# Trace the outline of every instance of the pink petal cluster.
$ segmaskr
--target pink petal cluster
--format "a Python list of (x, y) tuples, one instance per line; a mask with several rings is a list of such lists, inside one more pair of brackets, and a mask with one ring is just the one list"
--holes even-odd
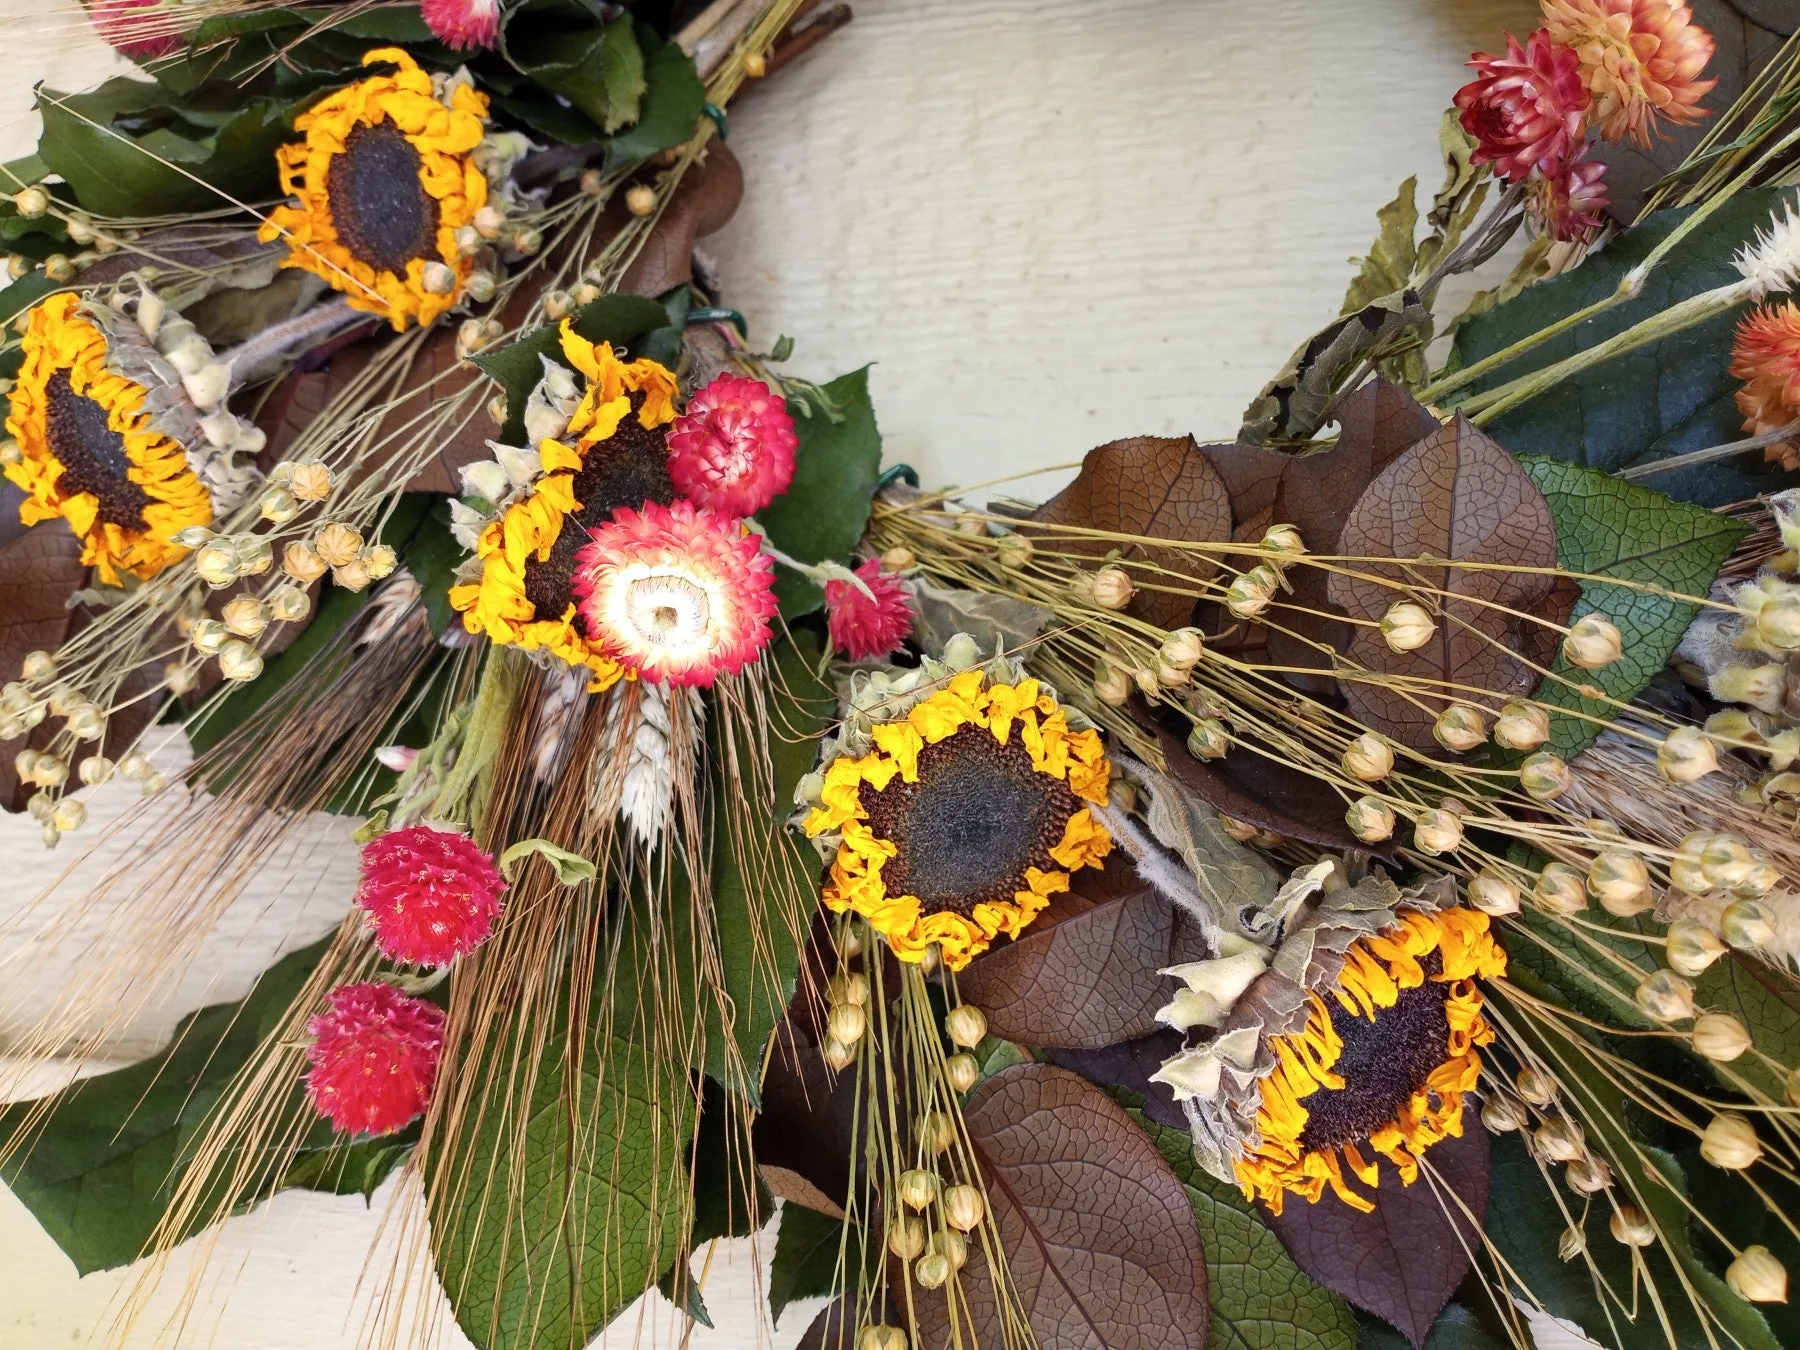
[(668, 431), (669, 475), (676, 490), (699, 506), (709, 508), (726, 517), (749, 517), (762, 509), (789, 487), (794, 473), (798, 438), (784, 400), (760, 381), (724, 372), (696, 392)]
[(720, 673), (735, 673), (754, 660), (770, 639), (769, 619), (778, 611), (773, 591), (774, 564), (739, 520), (724, 518), (683, 498), (669, 507), (647, 501), (641, 511), (621, 506), (610, 520), (590, 531), (590, 541), (577, 556), (573, 584), (579, 610), (591, 638), (600, 643), (608, 656), (654, 683), (710, 686)]
[(476, 48), (492, 49), (497, 43), (501, 18), (500, 0), (422, 0), (421, 11), (426, 24), (439, 40), (454, 50), (465, 51)]
[(1605, 182), (1605, 165), (1596, 161), (1577, 159), (1569, 163), (1557, 174), (1533, 178), (1526, 200), (1527, 209), (1540, 231), (1561, 242), (1586, 242), (1603, 224), (1608, 198)]
[(142, 61), (170, 55), (181, 48), (184, 39), (180, 31), (182, 21), (158, 0), (93, 0), (88, 9), (89, 17), (100, 36), (119, 52), (135, 60)]
[(824, 586), (831, 646), (853, 660), (882, 659), (903, 645), (911, 629), (913, 614), (907, 593), (898, 578), (881, 572), (879, 560), (870, 558), (854, 570), (865, 583), (874, 598), (846, 580), (829, 580)]
[(1591, 128), (1607, 141), (1630, 139), (1643, 149), (1650, 148), (1660, 120), (1689, 126), (1708, 114), (1699, 104), (1718, 82), (1700, 79), (1715, 52), (1715, 40), (1694, 20), (1692, 7), (1677, 0), (1543, 0), (1542, 10), (1549, 39), (1573, 52), (1594, 102), (1589, 119)]
[(372, 982), (339, 987), (328, 996), (328, 1010), (310, 1019), (306, 1089), (314, 1108), (340, 1131), (352, 1135), (381, 1135), (398, 1131), (422, 1115), (428, 1105), (443, 1045), (445, 1016), (434, 1004), (409, 996), (384, 983)]
[(390, 831), (375, 838), (361, 850), (361, 880), (355, 898), (368, 915), (378, 949), (391, 961), (427, 967), (441, 967), (479, 946), (491, 933), (501, 910), (505, 883), (489, 855), (461, 834), (420, 825)]
[(1584, 139), (1584, 119), (1591, 98), (1574, 51), (1551, 41), (1544, 29), (1537, 29), (1523, 45), (1509, 33), (1505, 56), (1476, 53), (1468, 63), (1478, 77), (1461, 88), (1453, 98), (1464, 130), (1478, 142), (1471, 158), (1475, 164), (1491, 163), (1496, 176), (1508, 182), (1519, 182), (1535, 169), (1550, 177), (1561, 171)]

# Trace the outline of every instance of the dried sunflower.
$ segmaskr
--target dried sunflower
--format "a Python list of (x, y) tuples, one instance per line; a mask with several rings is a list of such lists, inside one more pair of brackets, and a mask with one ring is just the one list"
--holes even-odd
[[(6, 477), (27, 493), (19, 514), (26, 525), (61, 516), (83, 543), (82, 559), (109, 585), (118, 584), (120, 570), (148, 579), (188, 552), (170, 539), (184, 527), (209, 525), (218, 506), (203, 474), (234, 495), (243, 487), (230, 464), (230, 435), (224, 452), (213, 451), (201, 430), (201, 418), (175, 372), (131, 323), (72, 294), (52, 295), (32, 311), (22, 343), (23, 363), (11, 396), (7, 430), (17, 441), (19, 458), (5, 467)], [(238, 429), (227, 415), (228, 433)]]
[(294, 123), (305, 140), (280, 147), (276, 154), (283, 188), (296, 202), (274, 208), (259, 235), (265, 242), (285, 237), (291, 250), (283, 265), (309, 270), (346, 295), (352, 307), (386, 317), (397, 330), (431, 322), (455, 304), (474, 264), (457, 246), (456, 235), (487, 202), (488, 185), (472, 154), (484, 139), (487, 100), (462, 78), (447, 81), (440, 99), (431, 77), (398, 47), (366, 52), (362, 64), (396, 66), (394, 73), (372, 75), (320, 100)]
[[(1218, 958), (1169, 970), (1188, 985), (1160, 1016), (1175, 1027), (1218, 1026), (1219, 1035), (1170, 1059), (1156, 1076), (1187, 1103), (1201, 1163), (1278, 1214), (1288, 1192), (1316, 1202), (1328, 1185), (1343, 1202), (1367, 1213), (1374, 1203), (1347, 1183), (1345, 1170), (1370, 1188), (1378, 1185), (1379, 1167), (1361, 1148), (1388, 1159), (1407, 1186), (1417, 1178), (1420, 1153), (1444, 1138), (1462, 1133), (1464, 1094), (1476, 1088), (1482, 1067), (1478, 1048), (1493, 1041), (1476, 981), (1505, 973), (1505, 955), (1490, 936), (1488, 915), (1461, 907), (1439, 907), (1439, 885), (1416, 889), (1404, 897), (1381, 875), (1330, 892), (1294, 926), (1273, 955), (1244, 942)], [(1329, 861), (1299, 875), (1303, 893), (1327, 881), (1336, 869)]]
[[(591, 689), (606, 689), (625, 673), (578, 611), (574, 581), (578, 556), (593, 527), (608, 522), (619, 507), (669, 506), (677, 497), (669, 476), (666, 427), (674, 418), (675, 377), (650, 359), (622, 362), (608, 344), (592, 345), (563, 323), (562, 349), (588, 383), (578, 399), (565, 371), (545, 376), (549, 390), (568, 389), (558, 401), (572, 406), (571, 413), (537, 429), (561, 428), (540, 440), (535, 451), (497, 447), (504, 465), (487, 462), (495, 480), (481, 496), (495, 512), (473, 537), (476, 559), (469, 578), (449, 592), (452, 606), (463, 614), (465, 628), (500, 644), (545, 651), (571, 665), (592, 670)], [(482, 516), (464, 505), (465, 530)], [(481, 482), (480, 472), (464, 476)]]
[(856, 716), (804, 790), (817, 797), (802, 826), (833, 858), (823, 902), (834, 911), (854, 910), (882, 934), (900, 959), (918, 962), (935, 943), (949, 969), (959, 969), (1002, 934), (1017, 936), (1081, 867), (1098, 866), (1112, 847), (1112, 838), (1087, 804), (1106, 803), (1111, 769), (1096, 730), (1077, 726), (1049, 688), (1004, 662), (935, 679), (936, 690), (917, 697), (917, 685), (935, 675), (935, 663), (874, 691), (882, 717), (859, 730)]

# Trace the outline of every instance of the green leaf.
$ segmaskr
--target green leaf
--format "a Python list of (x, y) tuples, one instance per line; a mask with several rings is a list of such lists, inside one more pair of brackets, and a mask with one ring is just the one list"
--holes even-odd
[(1800, 1063), (1800, 1012), (1775, 985), (1781, 977), (1760, 975), (1757, 959), (1730, 953), (1710, 966), (1695, 982), (1695, 1000), (1710, 1011), (1734, 1013), (1742, 1020), (1753, 1038), (1755, 1050), (1728, 1064), (1708, 1064), (1718, 1077), (1735, 1087), (1746, 1079), (1777, 1103), (1785, 1101), (1788, 1088), (1785, 1073), (1778, 1066)]
[[(1421, 1350), (1507, 1350), (1506, 1344), (1492, 1334), (1468, 1308), (1453, 1302), (1445, 1307), (1434, 1322)], [(1374, 1316), (1358, 1314), (1360, 1332), (1357, 1350), (1411, 1350), (1411, 1343), (1404, 1335)]]
[[(0, 1176), (84, 1275), (128, 1264), (140, 1255), (163, 1214), (179, 1166), (223, 1088), (282, 1017), (326, 949), (330, 938), (288, 955), (263, 974), (245, 1000), (206, 1007), (182, 1020), (169, 1050), (135, 1065), (84, 1080), (58, 1095), (53, 1115), (28, 1148), (0, 1165)], [(0, 1139), (28, 1127), (34, 1103), (16, 1103), (0, 1114)], [(249, 1190), (257, 1198), (275, 1189), (275, 1178), (264, 1177)]]
[(524, 859), (534, 854), (545, 857), (554, 868), (559, 883), (565, 886), (574, 886), (594, 880), (597, 874), (596, 864), (586, 858), (562, 848), (542, 837), (515, 842), (500, 855), (499, 864), (500, 872), (510, 880), (516, 865)]
[[(367, 1200), (388, 1176), (411, 1156), (416, 1146), (416, 1137), (403, 1139), (392, 1136), (337, 1143), (328, 1147), (304, 1150), (286, 1172), (281, 1183), (283, 1188), (307, 1189), (337, 1195), (360, 1194)], [(416, 1126), (409, 1133), (416, 1136)]]
[[(757, 515), (776, 547), (802, 563), (847, 562), (865, 530), (879, 473), (881, 442), (868, 389), (867, 366), (822, 386), (833, 408), (788, 400), (799, 438), (795, 475), (787, 491)], [(779, 567), (776, 588), (783, 616), (790, 621), (820, 608), (825, 602), (821, 586), (786, 567)]]
[(705, 107), (705, 90), (690, 56), (674, 43), (661, 41), (648, 26), (640, 25), (636, 31), (643, 54), (643, 74), (646, 86), (636, 123), (607, 142), (606, 166), (611, 169), (638, 162), (691, 139)]
[[(503, 386), (507, 396), (508, 417), (498, 440), (516, 445), (522, 442), (524, 411), (531, 391), (542, 377), (541, 358), (547, 356), (567, 366), (558, 341), (559, 324), (546, 324), (504, 348), (474, 356), (475, 365)], [(655, 300), (617, 293), (604, 295), (581, 307), (572, 318), (573, 331), (594, 343), (609, 342), (616, 348), (626, 347), (667, 322), (666, 309)]]
[(628, 15), (619, 17), (601, 27), (571, 29), (562, 17), (529, 10), (520, 12), (507, 26), (506, 53), (509, 62), (539, 85), (564, 98), (608, 135), (637, 120), (646, 88), (645, 63)]
[[(1545, 455), (1609, 473), (1741, 438), (1742, 419), (1732, 398), (1739, 384), (1728, 371), (1736, 313), (1728, 313), (1574, 377), (1489, 424), (1485, 429), (1515, 453)], [(1480, 392), (1584, 350), (1687, 297), (1740, 279), (1731, 261), (1736, 251), (1765, 227), (1785, 194), (1773, 188), (1740, 191), (1683, 240), (1650, 275), (1638, 297), (1536, 347), (1472, 384), (1467, 392)], [(1573, 271), (1535, 285), (1458, 328), (1449, 369), (1464, 368), (1613, 293), (1621, 281), (1688, 214), (1686, 209), (1659, 212), (1615, 239)], [(1716, 506), (1779, 488), (1783, 475), (1754, 450), (1734, 459), (1656, 475), (1649, 484), (1678, 499)]]
[(791, 1303), (811, 1297), (828, 1296), (834, 1292), (844, 1234), (844, 1221), (790, 1202), (783, 1207), (769, 1278), (768, 1297), (771, 1320), (777, 1324), (784, 1309)]
[(1346, 1302), (1310, 1279), (1295, 1265), (1278, 1239), (1235, 1187), (1208, 1175), (1194, 1160), (1192, 1142), (1186, 1132), (1155, 1125), (1134, 1108), (1127, 1113), (1148, 1134), (1185, 1186), (1194, 1209), (1208, 1264), (1208, 1293), (1212, 1314), (1208, 1340), (1209, 1350), (1354, 1350), (1358, 1343), (1358, 1324)]
[[(1705, 597), (1718, 569), (1747, 529), (1738, 522), (1588, 467), (1527, 455), (1519, 462), (1546, 497), (1556, 526), (1559, 565), (1568, 571), (1654, 585), (1682, 594)], [(1569, 760), (1593, 742), (1612, 710), (1604, 700), (1585, 698), (1572, 685), (1593, 684), (1623, 703), (1637, 694), (1666, 663), (1698, 609), (1699, 605), (1600, 581), (1585, 581), (1571, 623), (1588, 613), (1601, 612), (1617, 626), (1623, 639), (1624, 656), (1598, 671), (1572, 667), (1559, 651), (1552, 672), (1572, 683), (1544, 679), (1534, 697), (1551, 707), (1570, 708), (1600, 721), (1553, 715), (1549, 749)]]

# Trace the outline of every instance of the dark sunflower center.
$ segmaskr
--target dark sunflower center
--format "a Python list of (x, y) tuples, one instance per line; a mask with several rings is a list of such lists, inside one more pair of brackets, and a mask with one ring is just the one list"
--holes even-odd
[(1028, 889), (1027, 868), (1050, 870), (1058, 866), (1049, 854), (1080, 804), (1064, 782), (1037, 772), (1016, 731), (1002, 746), (985, 727), (966, 726), (920, 752), (918, 782), (908, 784), (898, 775), (879, 793), (865, 783), (861, 797), (873, 834), (898, 844), (898, 853), (883, 864), (882, 877), (888, 895), (917, 895), (925, 913), (952, 912), (968, 915), (978, 901), (1010, 899), (1015, 891)]
[(402, 273), (411, 260), (437, 256), (438, 203), (421, 185), (421, 155), (394, 123), (385, 120), (353, 128), (346, 138), (344, 150), (331, 157), (327, 178), (332, 223), (341, 241), (355, 259), (379, 271)]
[[(562, 617), (574, 597), (572, 586), (576, 555), (587, 542), (589, 530), (610, 520), (620, 506), (639, 508), (652, 501), (667, 507), (677, 496), (669, 476), (665, 427), (645, 429), (636, 416), (644, 401), (642, 392), (631, 395), (632, 409), (612, 436), (586, 450), (582, 468), (573, 475), (572, 491), (580, 507), (565, 520), (548, 559), (539, 563), (534, 556), (525, 563), (525, 593), (538, 619), (553, 620)], [(572, 622), (585, 639), (590, 636), (579, 613)]]
[(130, 466), (122, 436), (109, 427), (106, 407), (74, 391), (67, 371), (55, 371), (46, 382), (47, 438), (51, 450), (64, 469), (57, 482), (64, 495), (90, 493), (98, 500), (97, 519), (137, 533), (147, 528), (143, 512), (152, 502), (146, 491), (126, 477)]
[(1435, 951), (1419, 959), (1427, 978), (1422, 986), (1401, 990), (1393, 1007), (1378, 1010), (1374, 1021), (1347, 1012), (1334, 996), (1324, 996), (1334, 1029), (1344, 1044), (1334, 1070), (1346, 1080), (1343, 1089), (1320, 1089), (1303, 1100), (1309, 1116), (1300, 1141), (1305, 1150), (1331, 1148), (1361, 1141), (1396, 1118), (1396, 1114), (1446, 1058), (1449, 1030), (1445, 1002), (1450, 986), (1434, 981), (1442, 961)]

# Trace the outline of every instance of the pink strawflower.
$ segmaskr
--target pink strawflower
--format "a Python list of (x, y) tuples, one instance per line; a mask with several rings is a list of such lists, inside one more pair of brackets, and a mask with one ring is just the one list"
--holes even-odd
[(1566, 165), (1562, 171), (1552, 176), (1537, 176), (1531, 182), (1526, 201), (1527, 209), (1541, 231), (1556, 240), (1564, 242), (1584, 242), (1602, 227), (1608, 199), (1605, 183), (1605, 165), (1596, 161), (1578, 159)]
[(368, 915), (378, 949), (390, 961), (440, 968), (487, 940), (502, 909), (501, 897), (506, 887), (490, 856), (463, 835), (422, 825), (393, 830), (374, 839), (361, 850), (361, 881), (355, 899)]
[(788, 488), (793, 476), (798, 438), (784, 400), (760, 381), (724, 372), (694, 394), (667, 434), (669, 475), (677, 492), (725, 517), (747, 517), (755, 514)]
[(421, 11), (426, 24), (439, 40), (454, 50), (465, 51), (473, 48), (492, 49), (497, 41), (501, 18), (500, 0), (422, 0)]
[(1549, 175), (1557, 173), (1582, 141), (1584, 116), (1591, 100), (1575, 52), (1553, 42), (1542, 28), (1532, 32), (1523, 46), (1509, 33), (1504, 57), (1477, 52), (1467, 64), (1478, 72), (1477, 78), (1461, 88), (1453, 98), (1464, 130), (1478, 142), (1471, 158), (1475, 164), (1491, 163), (1496, 177), (1516, 183), (1535, 169)]
[(425, 1113), (443, 1044), (445, 1015), (436, 1005), (404, 994), (386, 983), (370, 982), (339, 987), (328, 995), (328, 1011), (309, 1019), (307, 1090), (315, 1109), (344, 1134), (379, 1135), (398, 1131)]
[(640, 511), (621, 506), (610, 521), (590, 531), (590, 542), (578, 553), (572, 585), (591, 640), (600, 642), (607, 655), (650, 681), (675, 685), (711, 685), (720, 673), (735, 673), (756, 659), (770, 637), (769, 619), (776, 613), (773, 561), (761, 552), (760, 540), (735, 519), (725, 519), (682, 498), (668, 508), (648, 501)]
[(908, 595), (897, 577), (881, 573), (879, 559), (870, 558), (855, 569), (855, 574), (865, 582), (874, 599), (846, 580), (830, 580), (824, 586), (830, 641), (833, 647), (853, 660), (883, 659), (902, 645), (911, 630), (913, 615)]
[(101, 37), (119, 52), (135, 60), (142, 61), (167, 56), (180, 49), (183, 43), (182, 29), (184, 22), (172, 8), (161, 5), (159, 0), (93, 0), (88, 9), (90, 19)]
[(1700, 79), (1715, 52), (1714, 38), (1693, 19), (1692, 7), (1677, 0), (1541, 0), (1546, 30), (1551, 40), (1570, 49), (1578, 60), (1582, 79), (1594, 98), (1589, 124), (1604, 140), (1630, 139), (1642, 148), (1649, 149), (1660, 118), (1676, 125), (1691, 125), (1707, 115), (1699, 103), (1718, 81)]

